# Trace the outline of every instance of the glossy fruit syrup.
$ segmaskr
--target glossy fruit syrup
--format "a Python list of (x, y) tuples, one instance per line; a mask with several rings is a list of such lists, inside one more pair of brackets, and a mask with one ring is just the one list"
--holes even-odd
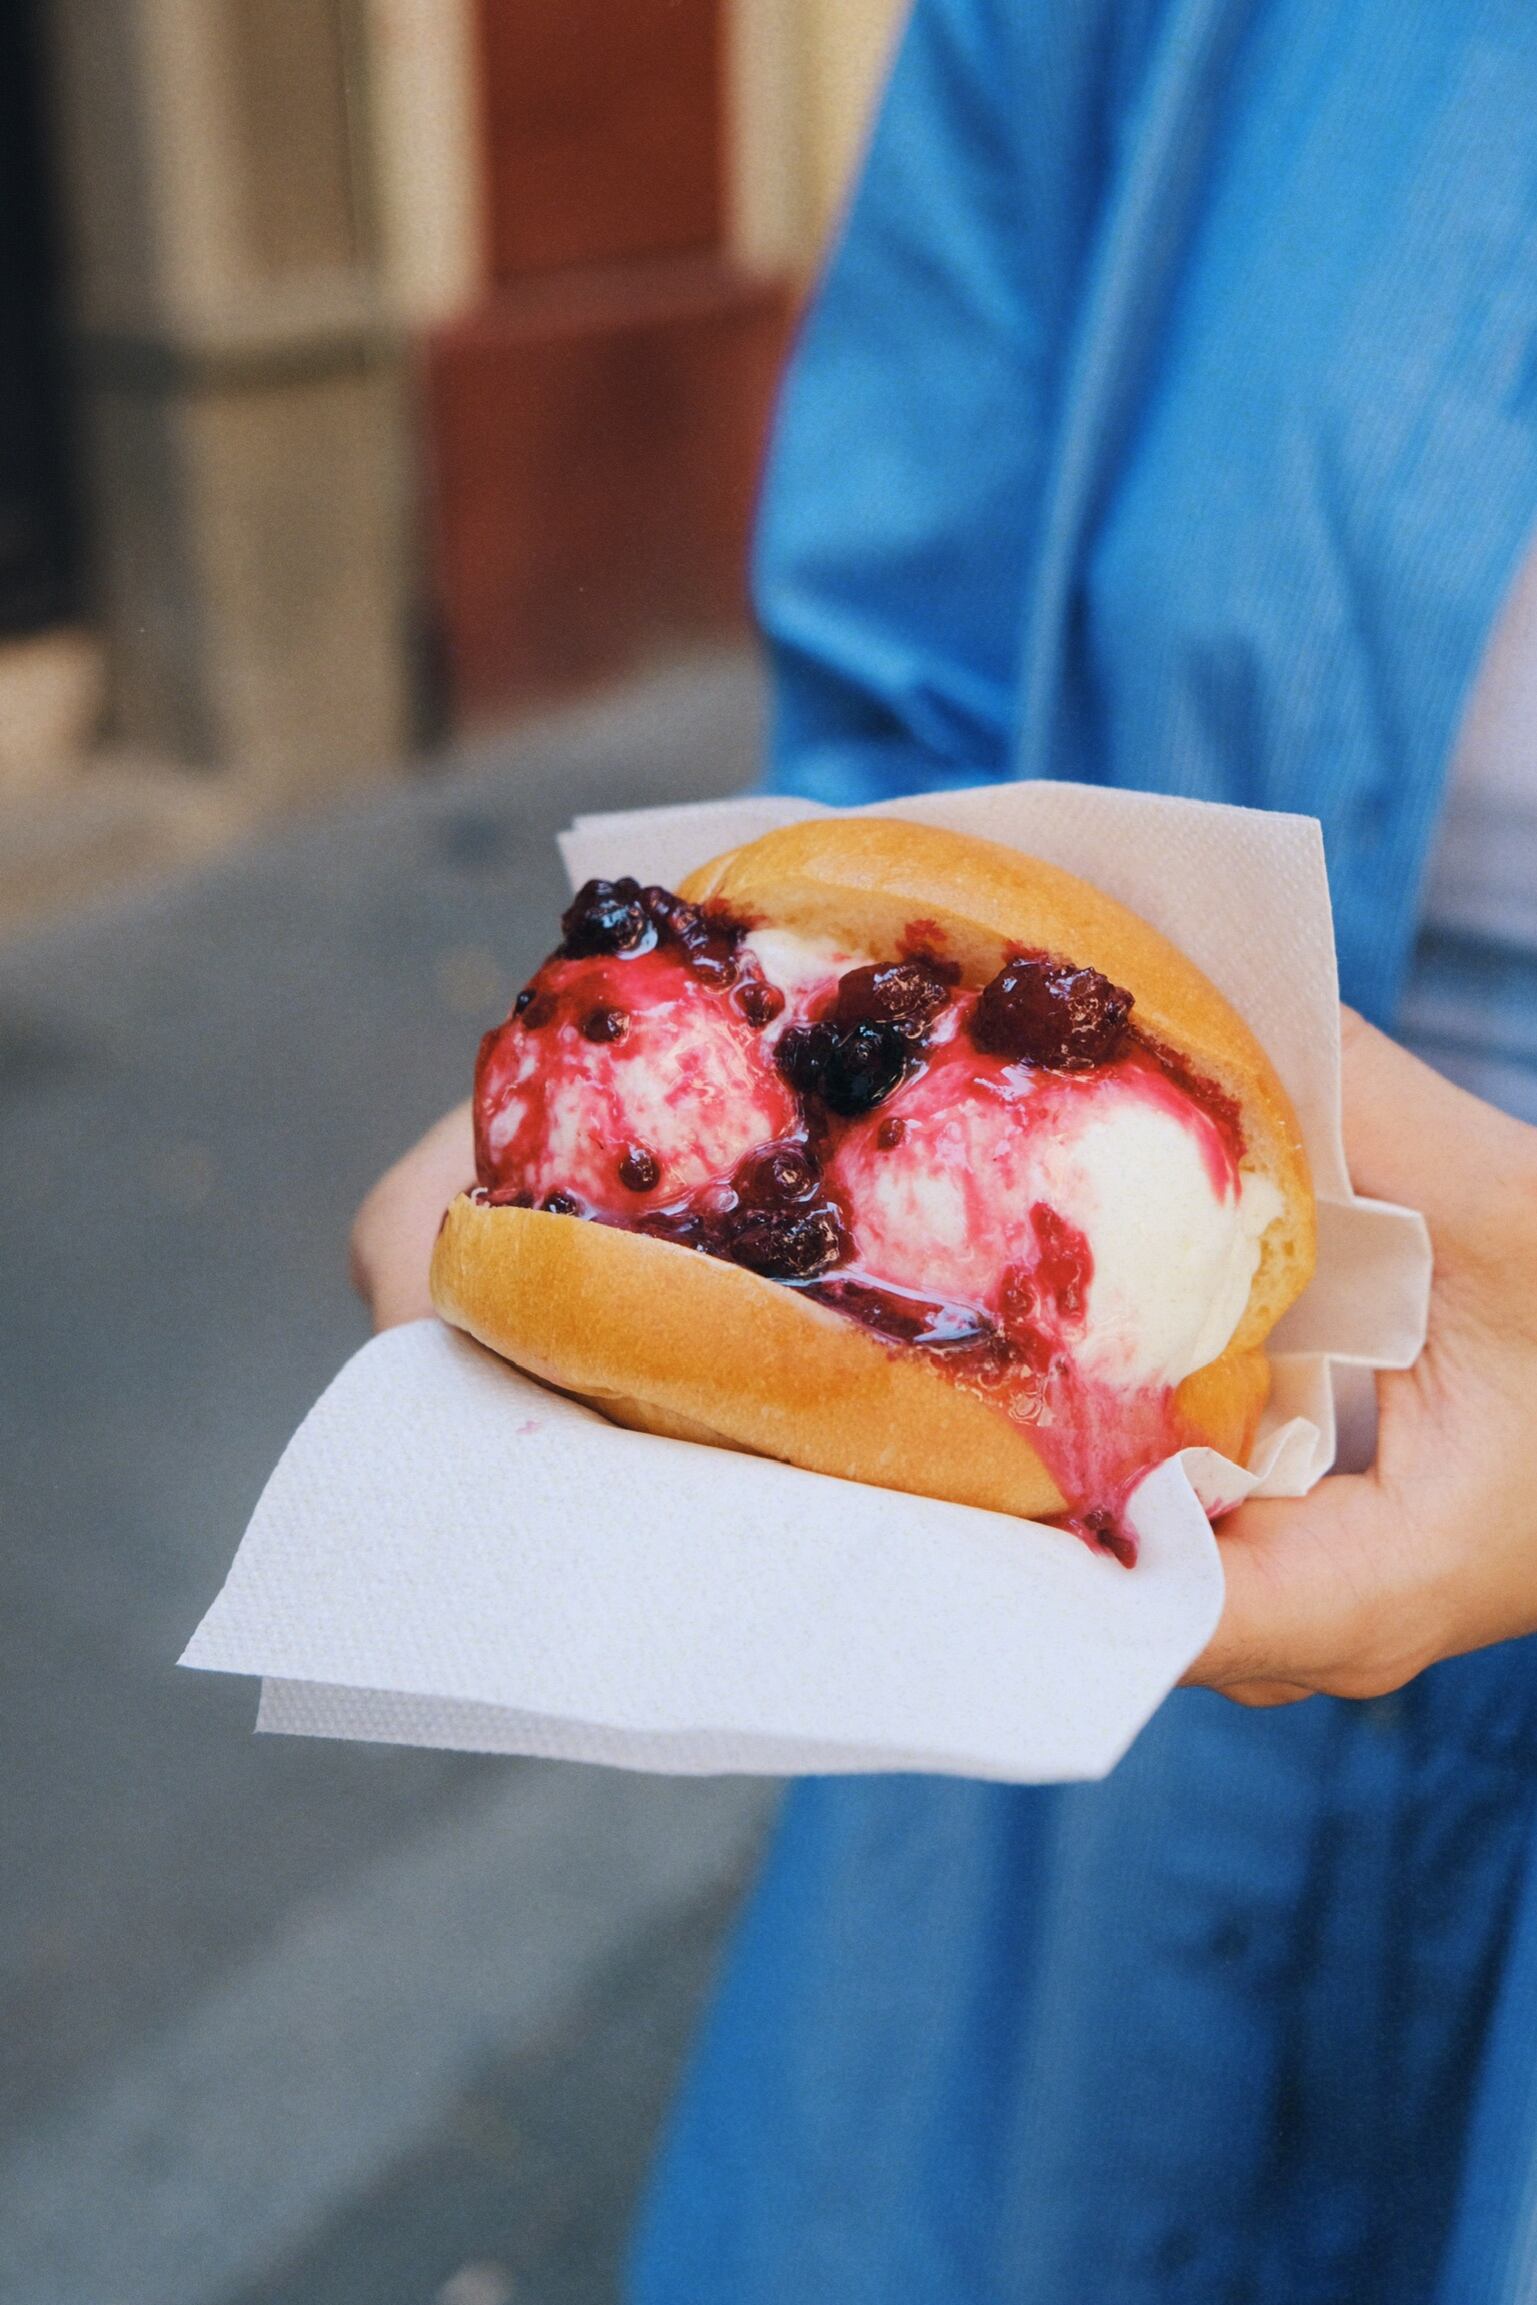
[(1066, 1526), (1128, 1564), (1136, 1551), (1122, 1514), (1137, 1477), (1183, 1441), (1169, 1387), (1118, 1384), (1086, 1347), (1095, 1255), (1085, 1232), (1045, 1196), (1030, 1197), (1020, 1148), (1072, 1132), (1105, 1096), (1166, 1108), (1197, 1133), (1214, 1194), (1234, 1193), (1243, 1144), (1235, 1107), (1135, 1033), (1131, 996), (1095, 972), (1038, 952), (1016, 953), (980, 993), (962, 990), (931, 923), (913, 923), (900, 958), (836, 971), (790, 1004), (757, 963), (749, 926), (632, 880), (587, 883), (562, 919), (563, 940), (480, 1050), (475, 1103), (479, 1190), (491, 1204), (535, 1207), (637, 1230), (799, 1288), (899, 1349), (917, 1350), (1026, 1427), (1069, 1505)]

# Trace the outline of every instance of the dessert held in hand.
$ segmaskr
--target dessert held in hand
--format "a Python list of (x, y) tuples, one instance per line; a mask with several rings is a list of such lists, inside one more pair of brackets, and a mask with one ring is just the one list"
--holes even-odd
[(677, 894), (630, 880), (588, 882), (562, 919), (563, 940), (482, 1047), (474, 1092), (478, 1185), (449, 1209), (433, 1260), (433, 1296), (443, 1315), (528, 1371), (638, 1429), (761, 1452), (816, 1471), (1039, 1518), (1062, 1516), (1085, 1538), (1129, 1560), (1125, 1500), (1145, 1469), (1192, 1441), (1245, 1457), (1269, 1388), (1263, 1341), (1312, 1273), (1314, 1207), (1296, 1118), (1264, 1051), (1206, 977), (1149, 925), (1075, 876), (996, 844), (892, 820), (818, 819), (773, 832), (693, 874)]

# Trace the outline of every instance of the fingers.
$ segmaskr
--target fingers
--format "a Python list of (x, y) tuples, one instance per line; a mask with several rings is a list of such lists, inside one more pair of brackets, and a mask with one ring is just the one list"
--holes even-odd
[(358, 1211), (351, 1236), (350, 1261), (353, 1284), (369, 1308), (376, 1330), (427, 1316), (432, 1309), (427, 1280), (431, 1253), (444, 1210), (455, 1196), (475, 1180), (471, 1108), (467, 1102), (440, 1120), (373, 1188)]
[(1306, 1499), (1251, 1502), (1224, 1524), (1219, 1539), (1226, 1589), (1222, 1617), (1210, 1643), (1186, 1679), (1220, 1689), (1247, 1703), (1284, 1703), (1310, 1691), (1370, 1697), (1401, 1685), (1427, 1661), (1409, 1648), (1410, 1617), (1394, 1604), (1400, 1575), (1393, 1517), (1375, 1480), (1369, 1476), (1340, 1476), (1326, 1480)]
[[(1252, 1502), (1224, 1522), (1218, 1534), (1226, 1588), (1222, 1615), (1211, 1641), (1185, 1677), (1189, 1683), (1214, 1687), (1246, 1706), (1277, 1706), (1338, 1685), (1361, 1660), (1369, 1677), (1377, 1661), (1371, 1617), (1373, 1533), (1381, 1517), (1380, 1492), (1371, 1478), (1340, 1477), (1324, 1481), (1307, 1499)], [(1341, 1009), (1344, 1129), (1349, 1168), (1358, 1189), (1375, 1197), (1415, 1202), (1420, 1196), (1414, 1149), (1425, 1110), (1441, 1094), (1458, 1095), (1428, 1069), (1350, 1009)]]
[(1218, 1692), (1230, 1701), (1249, 1709), (1273, 1709), (1301, 1701), (1321, 1693), (1303, 1684), (1274, 1681), (1254, 1681), (1224, 1685)]

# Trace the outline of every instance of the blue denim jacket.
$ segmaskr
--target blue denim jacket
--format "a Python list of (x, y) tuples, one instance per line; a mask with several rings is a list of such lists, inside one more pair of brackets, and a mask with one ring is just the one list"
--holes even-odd
[[(836, 803), (991, 777), (1058, 775), (1310, 811), (1324, 819), (1347, 998), (1391, 1018), (1417, 925), (1419, 883), (1452, 737), (1490, 625), (1537, 514), (1537, 8), (1510, 0), (918, 0), (852, 208), (800, 346), (778, 431), (761, 528), (757, 593), (775, 667), (774, 780)], [(1393, 1700), (1249, 1715), (1199, 1692), (1173, 1698), (1106, 1785), (1034, 1791), (913, 1779), (808, 1782), (795, 1789), (686, 2088), (634, 2260), (637, 2305), (1515, 2305), (1537, 2299), (1537, 1659), (1526, 1642), (1439, 1668)]]

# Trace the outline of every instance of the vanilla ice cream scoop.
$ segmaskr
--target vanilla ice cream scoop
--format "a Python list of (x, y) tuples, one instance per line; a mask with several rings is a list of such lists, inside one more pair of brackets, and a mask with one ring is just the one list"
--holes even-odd
[(927, 1066), (872, 1114), (844, 1131), (830, 1165), (830, 1181), (851, 1215), (853, 1262), (882, 1284), (977, 1306), (1006, 1331), (1071, 1354), (1085, 1378), (1119, 1389), (1169, 1388), (1222, 1354), (1244, 1314), (1265, 1230), (1278, 1211), (1278, 1196), (1265, 1178), (1244, 1175), (1213, 1116), (1139, 1051), (1082, 1074), (1040, 1071), (985, 1055), (961, 1031), (958, 1008), (950, 1011)]
[(478, 1166), (482, 1182), (523, 1202), (625, 1221), (728, 1175), (753, 1148), (785, 1134), (795, 1123), (795, 1103), (743, 1001), (759, 982), (711, 983), (674, 951), (664, 947), (634, 954), (558, 957), (541, 969), (511, 1019), (483, 1042), (476, 1096)]

